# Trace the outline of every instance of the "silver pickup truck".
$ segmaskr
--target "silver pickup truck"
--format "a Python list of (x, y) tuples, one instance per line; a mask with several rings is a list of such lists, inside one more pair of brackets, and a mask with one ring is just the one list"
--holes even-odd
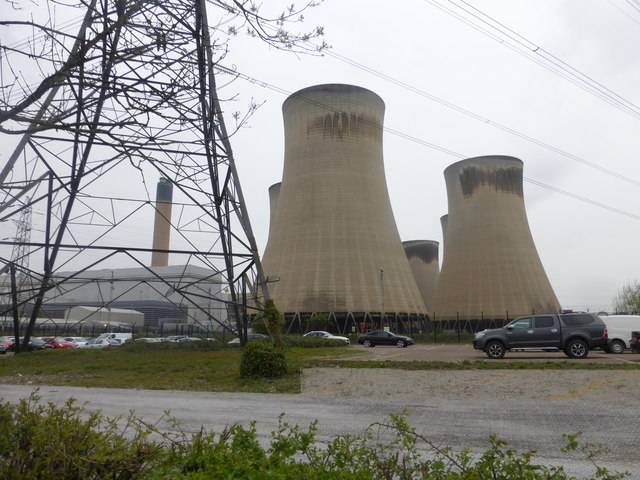
[(545, 350), (564, 351), (567, 356), (580, 359), (587, 357), (590, 349), (597, 348), (607, 348), (607, 331), (604, 322), (594, 313), (567, 313), (565, 314), (554, 314), (534, 315), (517, 318), (501, 328), (484, 330), (475, 334), (473, 344), (475, 349), (484, 351), (490, 359), (499, 359), (503, 358), (507, 350)]

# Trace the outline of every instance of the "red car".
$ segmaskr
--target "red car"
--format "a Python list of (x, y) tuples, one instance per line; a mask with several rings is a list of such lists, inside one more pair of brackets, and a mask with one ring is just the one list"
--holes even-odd
[(55, 348), (66, 349), (70, 349), (74, 347), (73, 343), (64, 340), (63, 337), (40, 337), (42, 340), (50, 344)]
[(2, 336), (4, 337), (0, 337), (0, 343), (5, 345), (8, 347), (8, 351), (14, 351), (14, 345), (15, 337), (7, 336)]

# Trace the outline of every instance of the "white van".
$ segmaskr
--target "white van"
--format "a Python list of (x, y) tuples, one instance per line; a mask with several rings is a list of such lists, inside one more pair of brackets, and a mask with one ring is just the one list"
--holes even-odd
[(608, 353), (623, 353), (625, 348), (630, 348), (629, 342), (631, 338), (631, 332), (640, 330), (640, 315), (599, 315), (607, 327), (608, 339)]
[(132, 340), (132, 333), (122, 333), (111, 332), (107, 333), (103, 333), (96, 338), (101, 339), (106, 339), (117, 340), (121, 343), (124, 343)]

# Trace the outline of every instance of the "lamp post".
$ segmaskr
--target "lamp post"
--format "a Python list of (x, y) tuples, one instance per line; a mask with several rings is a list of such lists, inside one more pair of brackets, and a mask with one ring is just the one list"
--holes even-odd
[(385, 318), (384, 309), (384, 269), (381, 267), (379, 267), (380, 273), (381, 296), (381, 309), (380, 326), (380, 330), (384, 330), (384, 316)]

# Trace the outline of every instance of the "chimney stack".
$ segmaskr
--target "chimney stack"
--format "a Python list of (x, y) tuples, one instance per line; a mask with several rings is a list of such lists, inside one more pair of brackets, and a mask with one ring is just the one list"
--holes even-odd
[[(154, 250), (168, 250), (170, 245), (171, 218), (173, 185), (167, 178), (160, 178), (157, 185), (156, 202), (156, 211), (154, 224), (153, 247)], [(160, 252), (154, 251), (152, 254), (151, 266), (168, 266), (168, 252)]]

